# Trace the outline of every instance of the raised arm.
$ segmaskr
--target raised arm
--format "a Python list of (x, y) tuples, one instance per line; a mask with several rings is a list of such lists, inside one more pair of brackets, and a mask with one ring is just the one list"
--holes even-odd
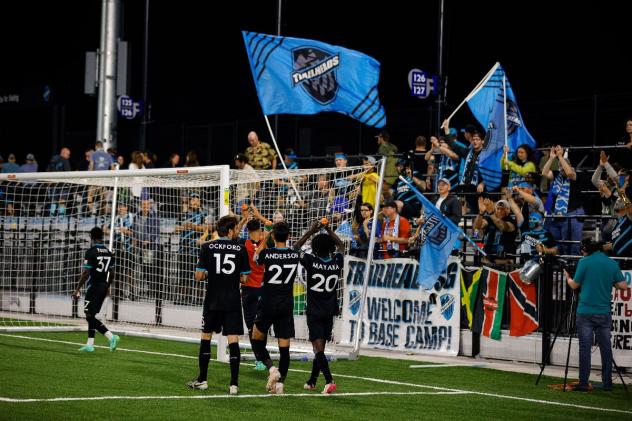
[(337, 234), (333, 231), (329, 225), (325, 225), (325, 230), (331, 237), (336, 245), (337, 249), (338, 252), (343, 253), (344, 251), (344, 244)]
[(311, 226), (304, 234), (294, 245), (294, 249), (300, 249), (310, 237), (316, 233), (320, 229), (321, 225), (318, 221), (314, 221)]

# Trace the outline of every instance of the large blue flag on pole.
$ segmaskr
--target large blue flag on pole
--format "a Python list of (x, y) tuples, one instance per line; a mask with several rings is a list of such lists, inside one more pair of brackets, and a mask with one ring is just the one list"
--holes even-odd
[(352, 50), (312, 40), (269, 35), (244, 31), (243, 36), (260, 103), (265, 115), (282, 114), (314, 114), (326, 111), (333, 111), (348, 115), (368, 125), (380, 128), (386, 124), (386, 117), (384, 109), (380, 104), (377, 87), (379, 78), (380, 63), (368, 55)]
[(487, 129), (484, 148), (479, 157), (479, 167), (486, 185), (491, 189), (497, 188), (501, 182), (501, 175), (500, 160), (503, 153), (503, 148), (506, 143), (512, 152), (525, 143), (534, 149), (536, 142), (526, 129), (511, 86), (500, 63), (495, 65), (472, 93), (466, 99), (468, 106), (480, 124)]
[(447, 269), (447, 262), (451, 252), (462, 231), (448, 218), (443, 215), (437, 207), (413, 186), (404, 180), (409, 186), (423, 205), (425, 222), (420, 233), (420, 250), (419, 267), (417, 281), (420, 286), (427, 290), (431, 290), (441, 274)]

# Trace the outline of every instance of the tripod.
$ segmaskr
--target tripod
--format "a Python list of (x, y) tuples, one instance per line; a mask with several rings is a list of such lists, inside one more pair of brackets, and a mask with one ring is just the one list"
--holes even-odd
[[(577, 292), (572, 289), (571, 296), (571, 304), (567, 309), (563, 316), (558, 323), (554, 337), (548, 350), (546, 359), (544, 361), (550, 361), (550, 357), (556, 341), (563, 325), (570, 321), (573, 313), (575, 313), (577, 305)], [(568, 345), (565, 368), (564, 381), (562, 390), (565, 392), (567, 387), (570, 354), (572, 341), (576, 327), (574, 326), (569, 326), (569, 332)], [(626, 392), (628, 389), (621, 372), (613, 357), (612, 362), (621, 381)], [(544, 362), (541, 365), (541, 369), (535, 384), (538, 385), (547, 364)]]

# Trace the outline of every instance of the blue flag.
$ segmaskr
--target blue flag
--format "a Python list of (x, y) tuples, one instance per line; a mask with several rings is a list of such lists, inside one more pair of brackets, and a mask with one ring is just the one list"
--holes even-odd
[(467, 104), (477, 120), (487, 131), (483, 150), (479, 157), (479, 167), (486, 186), (490, 189), (495, 189), (501, 185), (501, 175), (500, 161), (505, 143), (505, 92), (503, 86), (503, 76), (505, 81), (506, 93), (506, 105), (507, 141), (510, 151), (514, 152), (520, 145), (526, 144), (535, 149), (536, 142), (526, 129), (511, 86), (501, 65), (497, 63), (494, 67), (494, 71), (482, 82), (479, 89), (468, 97)]
[(446, 270), (448, 259), (452, 250), (462, 231), (459, 227), (441, 213), (440, 210), (413, 186), (404, 180), (409, 186), (423, 205), (425, 222), (420, 233), (420, 240), (421, 238), (419, 267), (417, 281), (420, 286), (427, 290), (431, 290), (441, 274)]
[(265, 115), (282, 114), (314, 114), (326, 111), (333, 111), (348, 115), (370, 126), (381, 128), (387, 123), (384, 109), (380, 104), (377, 87), (379, 78), (380, 63), (368, 55), (352, 50), (312, 40), (268, 35), (243, 31), (243, 37), (260, 103)]

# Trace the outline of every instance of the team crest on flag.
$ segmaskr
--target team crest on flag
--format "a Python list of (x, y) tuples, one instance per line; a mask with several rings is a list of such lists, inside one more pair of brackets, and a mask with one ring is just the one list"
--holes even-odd
[(325, 105), (329, 103), (335, 99), (339, 86), (336, 76), (336, 71), (340, 63), (340, 57), (327, 51), (311, 47), (300, 47), (292, 50), (292, 57), (295, 71), (291, 75), (293, 85), (300, 84), (307, 94), (320, 104)]
[(349, 293), (349, 308), (351, 312), (354, 316), (358, 313), (360, 306), (360, 301), (361, 295), (359, 291), (355, 290), (351, 290)]
[(453, 314), (454, 310), (454, 305), (455, 301), (454, 297), (450, 294), (444, 294), (440, 296), (441, 312), (446, 320), (450, 320)]

